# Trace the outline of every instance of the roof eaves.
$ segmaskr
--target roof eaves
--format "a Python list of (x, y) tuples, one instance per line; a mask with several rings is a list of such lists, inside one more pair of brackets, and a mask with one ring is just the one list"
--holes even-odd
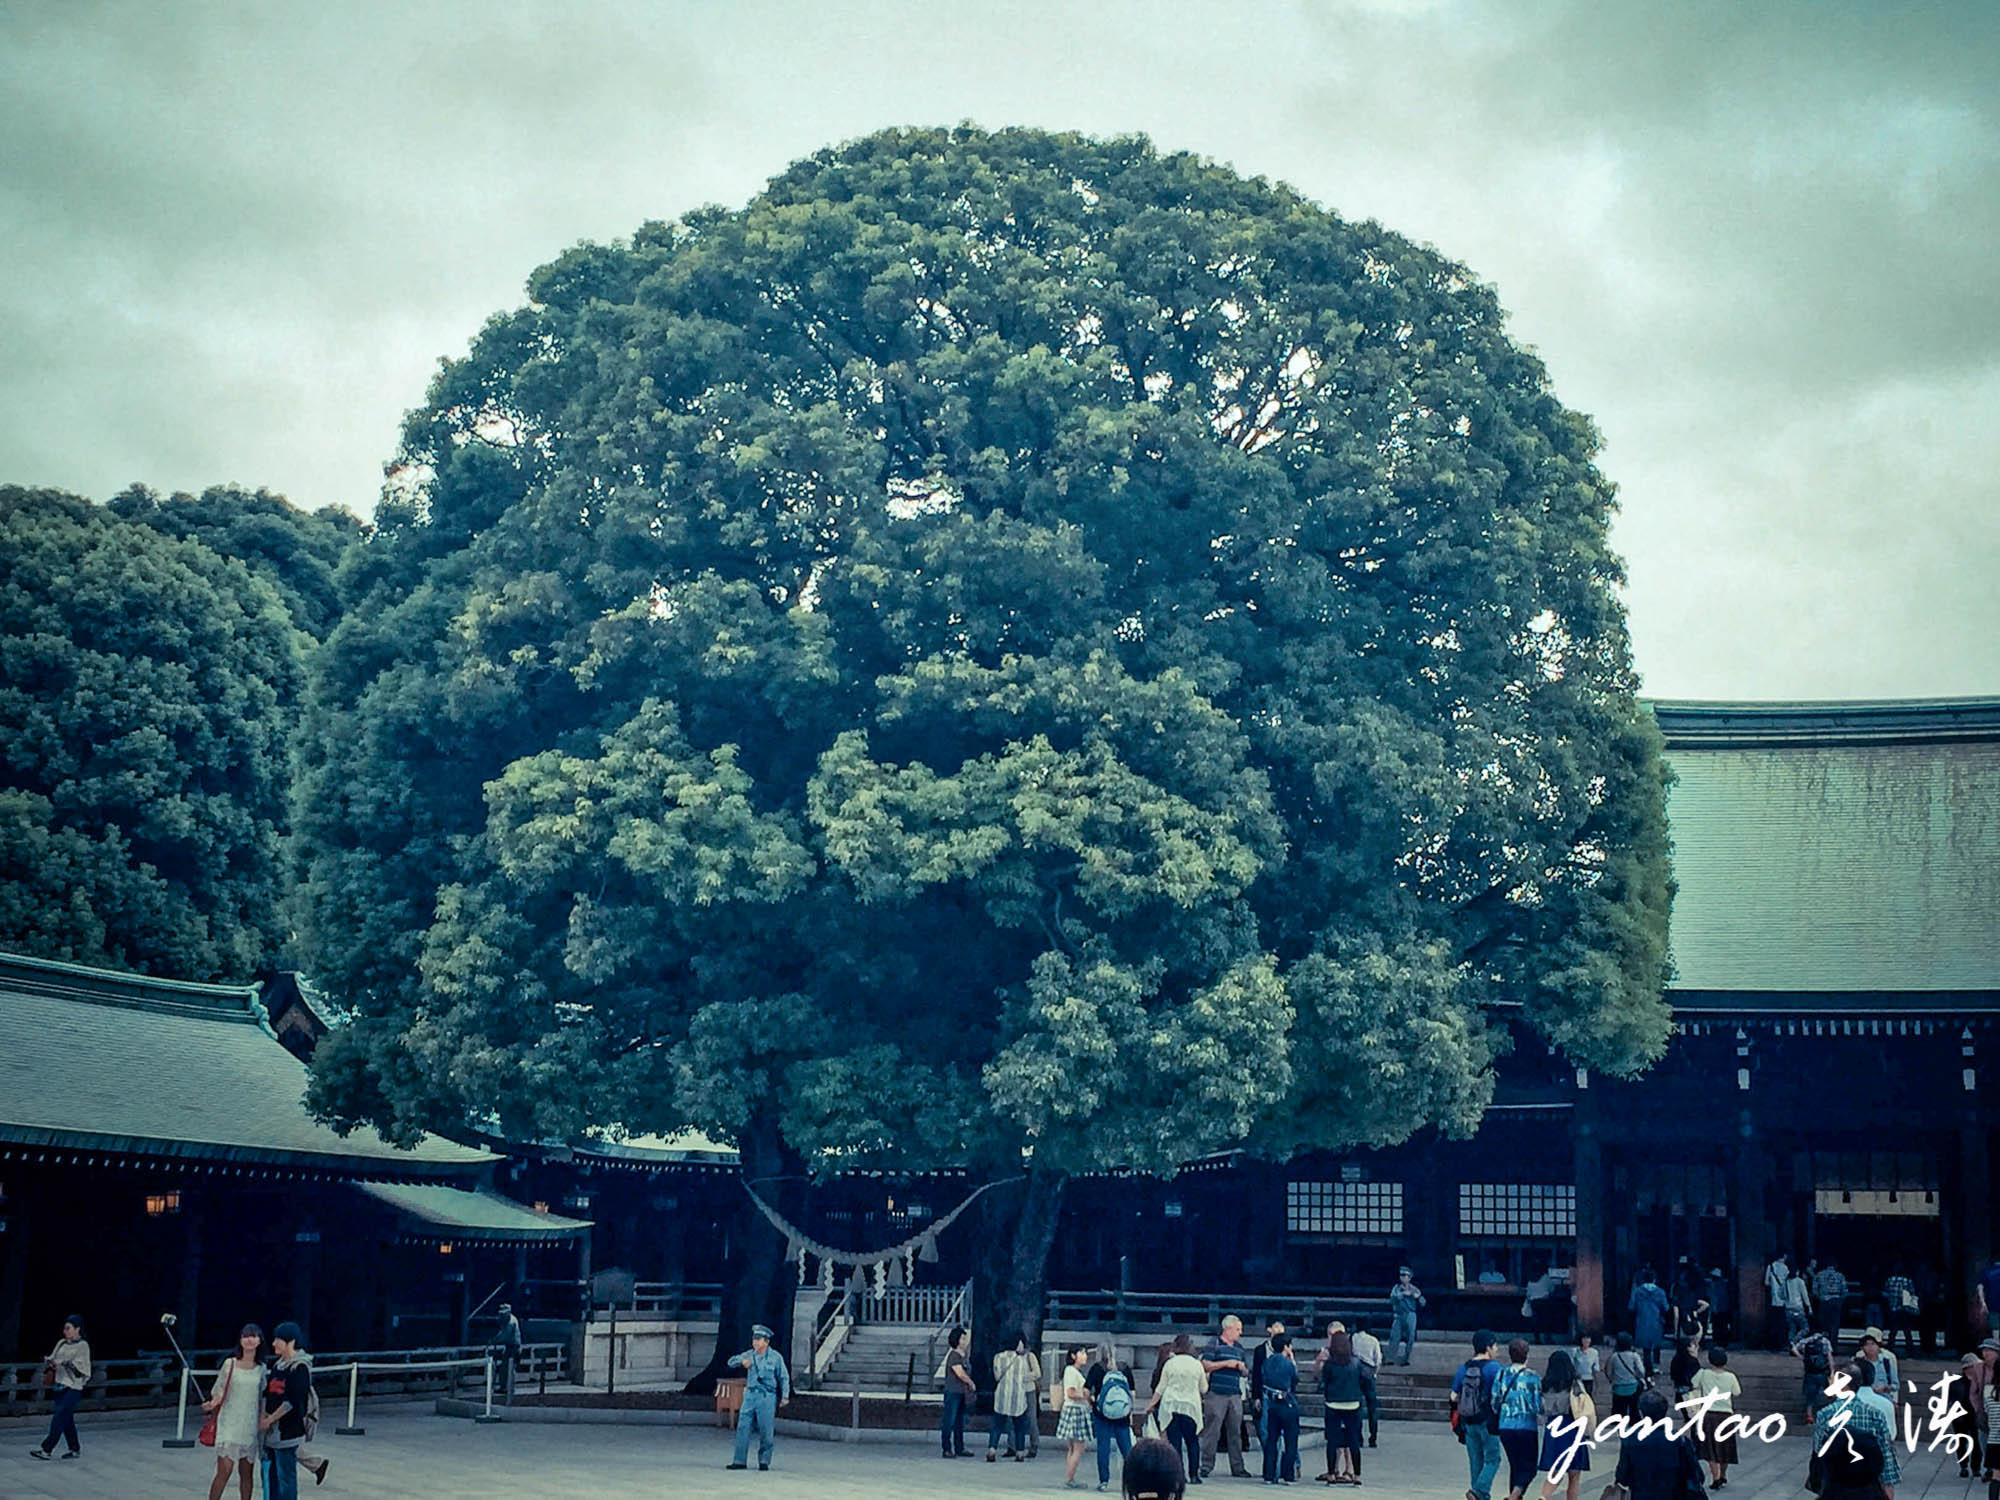
[(167, 979), (0, 952), (0, 991), (15, 991), (77, 1002), (200, 1016), (210, 1019), (256, 1023), (260, 1004), (256, 985), (224, 986)]
[(1777, 701), (1648, 700), (1669, 750), (1777, 747), (1803, 745), (1836, 746), (1877, 743), (1915, 743), (1969, 740), (2000, 740), (2000, 695), (1928, 699), (1781, 702)]
[(1843, 1015), (1920, 1016), (2000, 1015), (2000, 991), (1735, 991), (1669, 991), (1668, 999), (1676, 1015), (1769, 1015), (1802, 1016), (1818, 1013)]
[[(593, 1227), (593, 1222), (543, 1212), (484, 1189), (468, 1191), (444, 1184), (397, 1184), (361, 1180), (353, 1184), (362, 1193), (396, 1213), (404, 1240), (427, 1243), (444, 1242), (499, 1244), (531, 1244), (556, 1242), (580, 1237)], [(477, 1222), (483, 1214), (489, 1222)]]
[(435, 1181), (464, 1179), (484, 1172), (498, 1159), (475, 1148), (453, 1148), (469, 1153), (460, 1159), (412, 1156), (404, 1158), (378, 1153), (310, 1153), (180, 1140), (97, 1134), (0, 1122), (0, 1153), (17, 1157), (38, 1151), (110, 1158), (132, 1158), (134, 1165), (177, 1163), (185, 1169), (267, 1167), (318, 1176)]

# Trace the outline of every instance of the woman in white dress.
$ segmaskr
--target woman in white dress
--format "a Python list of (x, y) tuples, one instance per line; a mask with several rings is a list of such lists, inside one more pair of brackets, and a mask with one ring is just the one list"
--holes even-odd
[(232, 1469), (237, 1473), (240, 1500), (252, 1500), (259, 1450), (259, 1418), (265, 1370), (258, 1358), (262, 1337), (261, 1328), (253, 1323), (241, 1328), (236, 1353), (221, 1366), (202, 1409), (216, 1416), (215, 1471), (207, 1500), (221, 1500)]

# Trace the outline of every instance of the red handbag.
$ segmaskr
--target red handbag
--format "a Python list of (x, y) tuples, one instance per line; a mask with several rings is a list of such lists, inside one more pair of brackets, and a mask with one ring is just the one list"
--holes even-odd
[(216, 1411), (209, 1414), (198, 1434), (197, 1440), (202, 1446), (211, 1447), (215, 1446), (217, 1439), (217, 1424), (222, 1404), (226, 1402), (236, 1360), (232, 1357), (225, 1369), (225, 1380)]

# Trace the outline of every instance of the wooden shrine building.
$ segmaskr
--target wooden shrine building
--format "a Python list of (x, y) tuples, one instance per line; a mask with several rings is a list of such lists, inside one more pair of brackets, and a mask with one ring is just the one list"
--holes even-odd
[(1501, 1064), (1496, 1103), (1475, 1138), (1457, 1143), (1426, 1135), (1395, 1149), (1303, 1157), (1283, 1165), (1223, 1157), (1162, 1184), (1110, 1179), (1075, 1185), (1057, 1240), (1052, 1286), (1150, 1291), (1351, 1290), (1381, 1296), (1405, 1263), (1431, 1299), (1430, 1326), (1521, 1328), (1524, 1287), (1553, 1266), (1568, 1273), (1579, 1325), (1601, 1331), (1624, 1327), (1627, 1293), (1638, 1269), (1721, 1271), (1734, 1317), (1753, 1333), (1762, 1326), (1764, 1266), (1774, 1249), (1837, 1263), (1855, 1285), (1854, 1325), (1897, 1263), (1927, 1292), (1922, 1320), (1935, 1334), (1966, 1335), (1972, 1286), (1994, 1251), (1995, 1092), (2000, 1089), (2000, 699), (1816, 704), (1655, 703), (1676, 779), (1669, 796), (1678, 890), (1671, 930), (1676, 1031), (1666, 1058), (1636, 1081), (1585, 1076), (1527, 1040)]
[(224, 1347), (242, 1322), (295, 1319), (323, 1349), (462, 1343), (469, 1311), (492, 1288), (546, 1270), (572, 1275), (587, 1222), (535, 1211), (492, 1190), (496, 1155), (431, 1136), (404, 1150), (368, 1130), (342, 1136), (306, 1114), (304, 1064), (279, 1040), (258, 988), (195, 985), (0, 954), (0, 1362), (46, 1352), (67, 1312), (82, 1313), (100, 1353), (162, 1347), (160, 1314), (174, 1311), (184, 1345)]
[[(1759, 1328), (1765, 1263), (1774, 1249), (1836, 1262), (1856, 1286), (1852, 1327), (1898, 1263), (1918, 1284), (1932, 1335), (1966, 1336), (1972, 1285), (1995, 1251), (1996, 1092), (2000, 1069), (2000, 699), (1816, 704), (1655, 703), (1676, 779), (1669, 802), (1678, 888), (1671, 933), (1676, 1031), (1665, 1059), (1633, 1082), (1583, 1075), (1526, 1038), (1501, 1064), (1494, 1106), (1474, 1138), (1266, 1163), (1228, 1154), (1164, 1180), (1111, 1176), (1072, 1183), (1048, 1268), (1051, 1288), (1225, 1295), (1251, 1316), (1305, 1292), (1380, 1296), (1407, 1263), (1430, 1298), (1429, 1328), (1521, 1328), (1524, 1290), (1553, 1267), (1564, 1274), (1581, 1327), (1616, 1330), (1638, 1269), (1718, 1271), (1738, 1324)], [(273, 1032), (307, 1052), (315, 1019), (302, 993), (180, 984), (0, 956), (0, 1360), (45, 1349), (63, 1312), (84, 1311), (107, 1348), (157, 1347), (158, 1315), (171, 1308), (197, 1344), (219, 1346), (241, 1320), (297, 1317), (322, 1348), (460, 1342), (469, 1312), (500, 1284), (545, 1288), (544, 1315), (562, 1317), (591, 1269), (618, 1266), (669, 1286), (711, 1285), (734, 1272), (729, 1235), (742, 1190), (727, 1148), (680, 1143), (465, 1146), (430, 1137), (406, 1152), (365, 1131), (341, 1137), (304, 1113), (304, 1068)], [(812, 1230), (839, 1244), (899, 1241), (963, 1196), (953, 1173), (933, 1181), (848, 1176), (814, 1189)], [(955, 1282), (971, 1272), (964, 1234), (946, 1237), (925, 1279)]]

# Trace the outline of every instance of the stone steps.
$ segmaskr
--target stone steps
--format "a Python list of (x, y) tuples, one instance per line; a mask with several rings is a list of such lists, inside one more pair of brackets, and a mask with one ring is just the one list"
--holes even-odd
[(930, 1352), (930, 1340), (934, 1330), (928, 1326), (865, 1324), (853, 1329), (820, 1385), (823, 1390), (903, 1391), (907, 1388), (920, 1395), (936, 1392), (935, 1365)]

